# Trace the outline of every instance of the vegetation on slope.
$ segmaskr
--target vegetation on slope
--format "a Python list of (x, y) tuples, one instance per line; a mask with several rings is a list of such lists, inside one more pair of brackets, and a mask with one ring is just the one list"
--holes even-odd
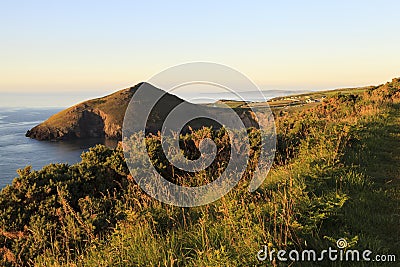
[[(172, 109), (181, 104), (196, 114), (203, 114), (204, 117), (208, 114), (212, 117), (215, 113), (220, 118), (230, 116), (230, 113), (226, 113), (226, 109), (216, 108), (192, 104), (176, 96), (163, 91), (148, 83), (140, 83), (135, 86), (130, 88), (118, 91), (110, 95), (104, 97), (86, 101), (64, 110), (52, 116), (42, 123), (36, 126), (27, 132), (25, 136), (41, 140), (49, 140), (53, 141), (57, 140), (95, 138), (102, 138), (120, 140), (122, 139), (122, 129), (126, 112), (137, 118), (143, 117), (147, 117), (146, 131), (156, 133), (160, 130), (163, 122)], [(211, 127), (215, 129), (220, 127), (220, 124), (204, 118), (197, 118), (189, 122), (183, 130), (186, 133), (189, 125), (192, 129), (198, 129), (204, 126)], [(244, 124), (249, 127), (256, 125), (249, 110), (243, 108), (237, 110), (238, 114), (242, 119)], [(135, 129), (136, 125), (134, 120), (128, 120), (124, 123), (132, 123), (126, 128)], [(148, 107), (152, 107), (150, 114), (143, 114)], [(131, 101), (134, 94), (136, 99)]]
[(62, 111), (52, 116), (44, 122), (36, 126), (27, 132), (26, 136), (40, 140), (53, 140), (95, 137), (104, 137), (117, 139), (121, 137), (121, 130), (125, 111), (133, 94), (141, 84), (139, 84), (133, 87), (118, 91), (110, 95), (100, 98), (89, 100), (78, 104)]
[[(243, 179), (235, 189), (218, 201), (205, 206), (194, 208), (179, 208), (163, 204), (146, 195), (134, 182), (127, 169), (121, 148), (111, 150), (99, 145), (82, 155), (82, 161), (76, 165), (53, 164), (33, 172), (29, 167), (18, 171), (19, 177), (0, 193), (0, 242), (4, 265), (15, 266), (231, 266), (281, 265), (278, 261), (261, 263), (255, 256), (265, 243), (271, 249), (315, 249), (320, 251), (334, 245), (337, 239), (345, 237), (351, 248), (367, 249), (380, 254), (396, 254), (400, 246), (399, 233), (400, 168), (398, 164), (400, 153), (398, 143), (400, 136), (400, 82), (396, 79), (390, 83), (350, 95), (336, 94), (312, 108), (280, 113), (276, 118), (278, 139), (276, 161), (264, 183), (254, 194), (247, 191), (248, 179)], [(208, 134), (221, 145), (225, 144), (223, 132), (216, 133), (203, 129), (181, 137), (192, 145)], [(183, 180), (202, 182), (212, 174), (221, 171), (216, 165), (209, 173), (199, 172)], [(146, 139), (150, 154), (156, 156), (161, 147), (157, 135)], [(160, 169), (172, 175), (169, 163), (162, 160), (157, 163)], [(196, 149), (186, 151), (188, 157), (195, 157)], [(337, 262), (337, 266), (346, 266), (345, 262)], [(147, 156), (138, 152), (138, 158)], [(335, 264), (326, 261), (325, 265)]]

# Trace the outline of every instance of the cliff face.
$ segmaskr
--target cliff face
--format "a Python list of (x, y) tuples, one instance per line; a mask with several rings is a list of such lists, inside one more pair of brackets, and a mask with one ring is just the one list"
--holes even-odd
[(82, 138), (98, 138), (121, 139), (122, 133), (122, 125), (125, 112), (130, 100), (135, 92), (141, 84), (130, 88), (121, 90), (113, 94), (103, 97), (83, 102), (60, 112), (52, 116), (44, 122), (36, 126), (27, 132), (25, 136), (39, 140), (62, 140)]
[[(148, 95), (146, 92), (146, 97), (133, 105), (130, 111), (140, 116), (144, 106), (152, 104), (152, 97), (163, 95), (154, 107), (148, 119), (146, 129), (147, 132), (156, 133), (161, 129), (162, 124), (169, 113), (178, 105), (185, 101), (176, 96), (166, 93), (159, 89), (148, 84), (145, 86), (139, 87), (143, 84), (139, 84), (133, 87), (119, 91), (113, 94), (103, 97), (83, 102), (60, 112), (52, 116), (44, 122), (36, 126), (27, 132), (25, 136), (39, 140), (64, 140), (82, 138), (103, 138), (120, 140), (122, 137), (122, 128), (124, 116), (130, 100), (137, 90), (149, 90)], [(193, 121), (181, 131), (186, 132), (190, 127), (194, 129), (211, 126), (215, 129), (221, 126), (210, 120), (199, 119)], [(212, 108), (188, 103), (187, 104), (193, 106), (189, 109), (199, 110), (206, 113), (213, 113), (219, 116), (229, 116), (223, 108)], [(246, 110), (242, 110), (237, 112), (247, 127), (257, 127), (258, 125), (252, 113)]]

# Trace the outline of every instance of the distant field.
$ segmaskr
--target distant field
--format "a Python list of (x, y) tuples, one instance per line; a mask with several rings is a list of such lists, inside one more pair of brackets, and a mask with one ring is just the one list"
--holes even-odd
[(368, 87), (352, 88), (347, 88), (306, 93), (290, 95), (282, 97), (278, 97), (270, 99), (266, 102), (250, 102), (230, 100), (220, 100), (214, 103), (210, 104), (206, 104), (206, 106), (211, 107), (216, 107), (223, 108), (227, 106), (230, 108), (238, 109), (245, 108), (253, 108), (257, 110), (262, 112), (263, 108), (269, 107), (273, 112), (285, 111), (291, 113), (297, 111), (314, 107), (322, 103), (324, 100), (337, 94), (348, 95), (353, 94), (357, 95), (362, 93), (375, 87), (371, 86), (366, 86)]

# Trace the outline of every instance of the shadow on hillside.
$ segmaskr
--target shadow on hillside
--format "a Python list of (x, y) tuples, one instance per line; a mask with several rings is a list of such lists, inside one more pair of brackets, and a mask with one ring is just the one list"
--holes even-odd
[(400, 191), (399, 187), (400, 165), (400, 148), (399, 144), (400, 136), (400, 104), (391, 106), (387, 118), (377, 119), (364, 125), (361, 136), (361, 144), (362, 150), (358, 152), (358, 158), (359, 166), (363, 172), (370, 181), (370, 185), (362, 188), (354, 188), (349, 192), (350, 202), (345, 206), (344, 213), (345, 224), (351, 226), (348, 230), (351, 235), (358, 235), (362, 249), (368, 249), (372, 250), (374, 254), (381, 253), (396, 254), (400, 245), (399, 210), (399, 201)]

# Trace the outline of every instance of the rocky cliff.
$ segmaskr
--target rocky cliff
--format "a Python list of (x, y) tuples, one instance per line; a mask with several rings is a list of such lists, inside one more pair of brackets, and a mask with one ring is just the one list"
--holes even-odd
[(27, 132), (25, 136), (40, 140), (61, 140), (81, 138), (98, 138), (121, 139), (122, 124), (125, 112), (130, 100), (135, 92), (141, 84), (139, 84), (133, 87), (121, 90), (107, 96), (83, 102), (60, 112), (52, 116), (44, 122), (36, 126)]
[[(27, 132), (25, 136), (39, 140), (64, 140), (82, 138), (104, 138), (121, 140), (122, 134), (122, 127), (125, 113), (132, 96), (139, 90), (149, 90), (152, 92), (147, 96), (164, 94), (163, 96), (154, 107), (149, 119), (148, 117), (147, 131), (154, 133), (161, 129), (162, 122), (173, 108), (185, 101), (178, 97), (164, 92), (156, 87), (147, 84), (143, 87), (141, 83), (133, 87), (121, 90), (107, 96), (83, 102), (60, 112), (52, 116), (44, 122), (36, 126)], [(252, 115), (249, 111), (241, 110), (239, 115), (244, 123), (248, 127), (258, 127)], [(206, 126), (211, 126), (215, 129), (221, 125), (209, 120), (200, 119), (191, 122), (190, 127), (194, 129)], [(217, 113), (224, 117), (224, 109), (218, 108), (213, 108), (187, 103), (193, 106), (193, 109), (201, 109), (206, 112)], [(148, 105), (154, 99), (144, 99), (133, 106), (133, 112), (141, 112), (143, 105)]]

